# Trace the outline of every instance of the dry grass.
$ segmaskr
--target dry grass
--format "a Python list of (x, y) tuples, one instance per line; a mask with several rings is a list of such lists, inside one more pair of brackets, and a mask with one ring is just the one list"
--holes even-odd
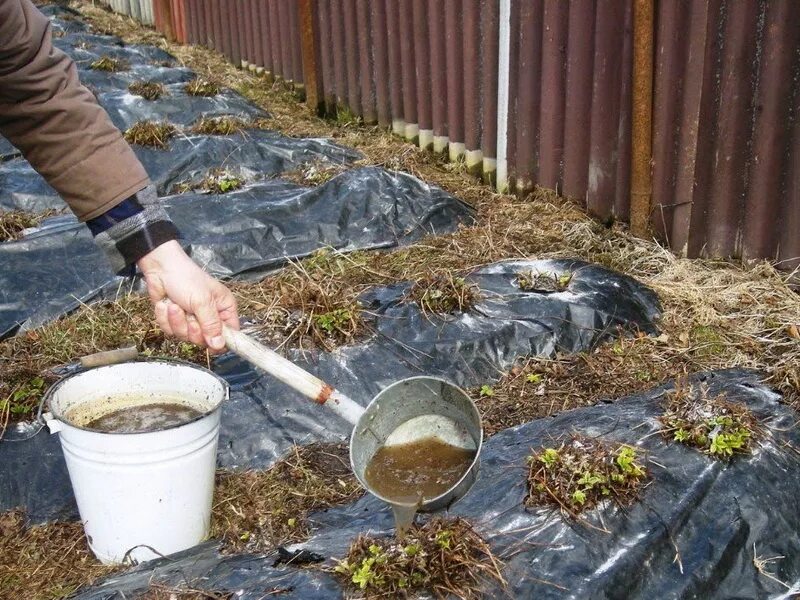
[(108, 72), (119, 72), (128, 70), (130, 66), (127, 61), (121, 59), (117, 59), (106, 56), (102, 56), (102, 57), (92, 62), (89, 67), (90, 69)]
[(215, 82), (201, 77), (197, 77), (183, 87), (187, 94), (194, 96), (213, 97), (219, 94), (220, 90), (220, 86)]
[(636, 497), (647, 476), (646, 471), (638, 461), (639, 457), (633, 447), (622, 444), (611, 445), (593, 438), (574, 436), (556, 447), (541, 448), (530, 455), (528, 479), (529, 493), (524, 503), (529, 507), (552, 506), (560, 509), (565, 516), (577, 518), (578, 514), (594, 507), (607, 499), (621, 506), (629, 505)]
[(25, 229), (36, 227), (45, 219), (58, 213), (55, 209), (48, 209), (48, 210), (37, 212), (31, 212), (19, 210), (15, 210), (4, 212), (0, 212), (0, 242), (13, 241), (21, 238)]
[(525, 272), (517, 274), (516, 279), (517, 284), (522, 291), (541, 293), (552, 293), (561, 292), (567, 290), (572, 278), (572, 274), (568, 273), (563, 274), (551, 273), (542, 273)]
[(165, 122), (158, 123), (150, 121), (139, 121), (129, 128), (124, 133), (124, 138), (128, 143), (137, 145), (146, 146), (162, 149), (166, 149), (168, 141), (177, 134), (177, 128), (172, 124)]
[(218, 592), (201, 590), (190, 587), (177, 587), (160, 584), (152, 584), (149, 590), (141, 594), (134, 596), (132, 600), (232, 600), (236, 595), (232, 592)]
[(437, 518), (421, 526), (413, 526), (399, 537), (377, 538), (361, 535), (351, 544), (347, 556), (339, 562), (333, 571), (339, 576), (345, 586), (366, 598), (385, 598), (416, 597), (417, 592), (427, 592), (440, 599), (451, 597), (474, 598), (483, 596), (481, 589), (487, 582), (506, 584), (501, 572), (502, 564), (493, 554), (490, 548), (465, 520)]
[(165, 95), (166, 90), (163, 84), (157, 82), (147, 81), (138, 81), (131, 83), (128, 87), (128, 91), (132, 94), (140, 96), (146, 100), (153, 101), (158, 99)]
[(307, 517), (311, 511), (351, 502), (363, 493), (350, 469), (348, 451), (345, 445), (316, 444), (308, 446), (295, 447), (288, 456), (267, 471), (223, 472), (218, 473), (211, 535), (223, 538), (226, 552), (264, 552), (284, 543), (302, 541), (308, 537), (310, 528)]
[(299, 263), (292, 263), (275, 277), (268, 278), (257, 284), (241, 284), (234, 287), (242, 313), (252, 316), (261, 335), (270, 343), (277, 346), (290, 345), (307, 349), (318, 347), (328, 350), (362, 339), (370, 332), (364, 313), (356, 298), (366, 286), (359, 286), (350, 278), (339, 278), (345, 268), (358, 260), (359, 255), (344, 256), (323, 250)]
[(303, 186), (314, 187), (324, 184), (337, 175), (348, 169), (347, 165), (333, 165), (320, 161), (312, 161), (312, 162), (292, 170), (281, 173), (278, 177)]
[(750, 452), (754, 441), (760, 436), (761, 430), (752, 414), (743, 404), (727, 401), (724, 395), (710, 396), (707, 385), (701, 384), (695, 387), (682, 382), (677, 384), (676, 388), (666, 394), (665, 409), (659, 420), (663, 426), (662, 433), (668, 439), (695, 447), (715, 458), (728, 461), (734, 454), (746, 454)]
[(468, 284), (463, 277), (458, 276), (449, 270), (442, 272), (434, 272), (416, 280), (409, 293), (408, 299), (417, 303), (424, 314), (450, 314), (468, 312), (480, 299), (479, 289), (475, 286)]
[(53, 600), (67, 597), (80, 587), (102, 576), (113, 572), (115, 568), (101, 565), (91, 553), (85, 539), (82, 523), (53, 523), (41, 526), (28, 526), (22, 511), (0, 512), (0, 594), (3, 598), (33, 600)]
[(247, 123), (241, 118), (232, 116), (221, 116), (219, 117), (202, 117), (191, 129), (192, 132), (203, 135), (231, 135), (239, 132), (247, 127)]

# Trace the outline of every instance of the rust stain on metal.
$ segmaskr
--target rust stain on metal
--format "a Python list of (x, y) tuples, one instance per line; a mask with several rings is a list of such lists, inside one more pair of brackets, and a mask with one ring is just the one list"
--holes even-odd
[(315, 21), (313, 11), (313, 0), (299, 0), (299, 22), (301, 41), (303, 76), (305, 87), (306, 104), (316, 113), (321, 109), (322, 99), (319, 70), (318, 53), (316, 42), (319, 37), (315, 30)]
[(325, 383), (315, 401), (321, 405), (323, 405), (327, 402), (334, 391), (334, 388)]
[(634, 235), (643, 236), (647, 235), (650, 223), (650, 204), (652, 200), (652, 186), (650, 162), (653, 151), (652, 129), (653, 107), (653, 0), (633, 0), (633, 93), (631, 127), (632, 146), (631, 159), (631, 202), (630, 215), (631, 231)]

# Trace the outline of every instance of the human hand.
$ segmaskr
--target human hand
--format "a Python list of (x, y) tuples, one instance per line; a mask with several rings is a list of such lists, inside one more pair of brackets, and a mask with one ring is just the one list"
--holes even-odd
[(215, 351), (222, 351), (225, 347), (222, 331), (223, 323), (234, 329), (239, 329), (236, 299), (227, 287), (206, 273), (188, 257), (176, 240), (172, 240), (159, 246), (137, 262), (144, 277), (150, 298), (154, 306), (156, 320), (164, 332), (179, 339), (206, 346)]

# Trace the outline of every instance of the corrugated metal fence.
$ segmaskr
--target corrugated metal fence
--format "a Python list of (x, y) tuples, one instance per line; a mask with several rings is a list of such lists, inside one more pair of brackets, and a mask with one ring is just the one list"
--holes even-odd
[[(523, 193), (537, 183), (583, 201), (588, 210), (603, 221), (631, 220), (631, 162), (652, 146), (652, 175), (645, 166), (645, 191), (652, 181), (652, 198), (646, 201), (651, 227), (676, 250), (690, 255), (768, 257), (790, 268), (800, 265), (800, 3), (795, 0), (660, 0), (644, 47), (654, 58), (654, 68), (644, 80), (655, 94), (646, 96), (646, 115), (652, 110), (652, 127), (645, 121), (646, 145), (634, 151), (634, 51), (642, 41), (633, 31), (637, 6), (654, 4), (649, 0), (152, 0), (156, 27), (178, 41), (205, 45), (223, 52), (232, 62), (302, 86), (310, 104), (329, 113), (346, 109), (370, 123), (379, 123), (435, 152), (447, 152), (452, 160), (464, 159), (471, 171)], [(110, 1), (130, 13), (150, 0)]]

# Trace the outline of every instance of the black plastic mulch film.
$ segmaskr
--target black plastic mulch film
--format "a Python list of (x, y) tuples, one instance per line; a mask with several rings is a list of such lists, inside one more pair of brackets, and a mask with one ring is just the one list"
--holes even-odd
[[(753, 454), (723, 463), (682, 445), (667, 442), (656, 431), (667, 385), (608, 404), (578, 409), (502, 431), (485, 442), (477, 485), (449, 511), (470, 520), (504, 562), (509, 590), (485, 589), (487, 597), (586, 598), (756, 598), (790, 596), (780, 582), (800, 582), (800, 513), (796, 510), (798, 454), (786, 448), (799, 445), (795, 414), (751, 372), (734, 370), (696, 375), (694, 381), (747, 406), (766, 425), (766, 437)], [(270, 177), (314, 159), (342, 165), (358, 158), (354, 152), (322, 140), (296, 140), (270, 132), (250, 130), (232, 137), (181, 136), (171, 141), (169, 150), (137, 149), (195, 259), (217, 276), (255, 278), (326, 245), (345, 250), (391, 247), (450, 230), (471, 219), (471, 211), (457, 199), (410, 176), (375, 168), (349, 169), (318, 188), (308, 189)], [(424, 315), (414, 303), (404, 302), (410, 283), (372, 289), (360, 298), (371, 315), (372, 336), (362, 343), (327, 352), (290, 352), (290, 357), (364, 405), (383, 387), (405, 377), (423, 374), (443, 376), (465, 387), (494, 381), (520, 357), (587, 350), (623, 329), (655, 333), (660, 308), (655, 293), (631, 278), (581, 261), (517, 261), (489, 264), (466, 277), (481, 290), (481, 301), (467, 313), (441, 317)], [(78, 303), (115, 291), (121, 280), (111, 274), (83, 226), (70, 217), (58, 217), (20, 241), (0, 245), (0, 333), (37, 326), (72, 310)], [(625, 509), (602, 505), (586, 514), (587, 524), (565, 520), (556, 510), (524, 508), (526, 460), (532, 449), (551, 446), (575, 433), (636, 446), (643, 454), (652, 479), (637, 502)], [(346, 440), (349, 426), (333, 418), (321, 426), (317, 407), (235, 357), (227, 354), (216, 361), (213, 369), (231, 383), (231, 399), (223, 408), (218, 461), (225, 468), (269, 467), (295, 443)], [(282, 598), (343, 598), (341, 584), (321, 571), (274, 566), (276, 556), (220, 555), (213, 540), (169, 558), (147, 563), (77, 594), (81, 600), (121, 600), (146, 590), (153, 583), (237, 592), (236, 598), (256, 600), (268, 590), (279, 590)], [(83, 72), (119, 127), (143, 118), (168, 117), (188, 126), (204, 113), (261, 116), (258, 109), (230, 91), (208, 101), (189, 99), (180, 90), (193, 73), (171, 66), (173, 58), (154, 48), (124, 46), (115, 37), (90, 35), (79, 21), (54, 19), (54, 27), (68, 32), (56, 42), (81, 62), (106, 54), (128, 59), (136, 72), (169, 84), (170, 95), (152, 104), (121, 102), (132, 73)], [(0, 444), (0, 509), (24, 506), (34, 522), (78, 517), (57, 437), (42, 432), (30, 438), (31, 425), (11, 430)], [(355, 503), (312, 516), (313, 538), (299, 546), (328, 557), (342, 556), (359, 532), (390, 533), (393, 524), (387, 507), (367, 495)], [(36, 209), (61, 205), (57, 195), (0, 139), (0, 208)], [(193, 193), (167, 196), (176, 183), (197, 177), (227, 158), (226, 167), (248, 175), (248, 186), (224, 196)], [(521, 271), (570, 276), (568, 289), (553, 293), (525, 292), (515, 282)], [(754, 558), (784, 557), (769, 564), (775, 579), (759, 574)], [(62, 256), (69, 256), (73, 271), (64, 269)]]

